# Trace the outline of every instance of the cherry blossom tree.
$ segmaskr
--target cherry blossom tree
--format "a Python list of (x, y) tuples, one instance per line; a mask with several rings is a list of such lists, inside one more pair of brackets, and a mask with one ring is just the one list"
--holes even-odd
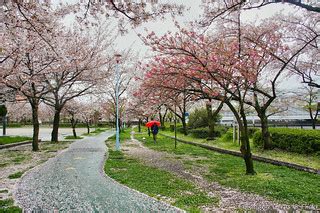
[(66, 115), (66, 116), (70, 121), (72, 129), (74, 139), (75, 138), (77, 138), (76, 127), (77, 124), (79, 123), (82, 109), (82, 106), (80, 102), (74, 99), (73, 99), (66, 103), (66, 104), (64, 108), (62, 113)]
[(1, 64), (2, 73), (2, 80), (5, 85), (16, 90), (27, 99), (30, 104), (32, 109), (33, 131), (33, 138), (32, 149), (36, 152), (39, 148), (38, 144), (39, 128), (39, 119), (38, 111), (40, 102), (44, 95), (48, 94), (50, 90), (45, 83), (48, 76), (52, 74), (51, 66), (57, 63), (58, 55), (54, 47), (59, 43), (58, 36), (62, 31), (60, 24), (60, 20), (67, 14), (65, 8), (53, 8), (47, 3), (43, 3), (12, 1), (8, 1), (4, 6), (4, 18), (2, 22), (4, 43), (2, 45), (2, 53), (5, 57)]
[(69, 31), (62, 35), (60, 35), (62, 42), (59, 43), (60, 46), (55, 48), (61, 57), (55, 66), (49, 66), (53, 71), (52, 73), (45, 82), (50, 89), (50, 93), (46, 94), (43, 98), (44, 102), (54, 108), (54, 113), (53, 128), (51, 137), (51, 141), (58, 141), (58, 133), (60, 117), (60, 114), (65, 104), (69, 101), (77, 97), (92, 93), (102, 79), (108, 74), (107, 65), (110, 61), (110, 57), (105, 53), (110, 47), (112, 42), (110, 37), (109, 32), (103, 33), (100, 27), (91, 37), (88, 33), (84, 33), (76, 29)]
[[(139, 89), (139, 93), (142, 94), (147, 101), (145, 106), (159, 112), (159, 117), (162, 127), (164, 124), (165, 116), (169, 110), (177, 116), (181, 121), (183, 126), (183, 130), (184, 134), (187, 134), (187, 126), (186, 122), (185, 115), (190, 105), (194, 101), (195, 97), (192, 93), (188, 92), (188, 88), (191, 82), (187, 78), (176, 76), (169, 75), (169, 73), (161, 72), (160, 71), (163, 67), (158, 65), (160, 64), (156, 61), (160, 58), (156, 57), (154, 63), (149, 62), (144, 69), (146, 74), (141, 85)], [(163, 106), (165, 108), (162, 110)]]
[[(182, 29), (180, 33), (177, 33), (173, 36), (169, 35), (165, 35), (159, 38), (153, 34), (149, 34), (145, 41), (148, 44), (152, 46), (153, 50), (160, 52), (162, 56), (159, 64), (170, 65), (167, 67), (175, 67), (172, 74), (179, 74), (193, 80), (195, 86), (189, 91), (200, 93), (204, 98), (218, 100), (224, 102), (234, 114), (239, 124), (241, 135), (241, 149), (246, 165), (246, 170), (247, 174), (254, 174), (253, 164), (251, 154), (245, 109), (245, 102), (250, 87), (254, 81), (254, 76), (252, 74), (255, 63), (261, 56), (252, 48), (242, 49), (242, 53), (239, 57), (239, 47), (238, 40), (233, 38), (219, 39), (212, 40), (202, 35), (198, 35), (193, 31), (189, 31)], [(237, 108), (232, 102), (232, 100), (237, 101)], [(169, 69), (163, 69), (162, 72)]]
[(116, 123), (116, 72), (119, 72), (119, 91), (118, 95), (119, 105), (119, 126), (125, 120), (124, 116), (126, 111), (130, 87), (132, 87), (135, 83), (133, 80), (137, 72), (137, 57), (132, 54), (132, 50), (130, 49), (125, 51), (119, 51), (118, 54), (120, 53), (121, 59), (119, 62), (118, 67), (115, 66), (116, 62), (114, 56), (111, 60), (111, 64), (110, 62), (107, 67), (108, 73), (104, 78), (104, 79), (99, 86), (99, 92), (100, 98), (103, 104), (102, 106), (109, 119), (112, 119)]
[(309, 113), (310, 119), (312, 123), (312, 128), (314, 129), (316, 128), (316, 124), (319, 113), (318, 101), (319, 99), (320, 89), (310, 86), (305, 86), (301, 87), (297, 93), (298, 94), (294, 94), (293, 99), (296, 100), (297, 100), (298, 104), (306, 111)]
[(296, 8), (302, 8), (310, 14), (313, 13), (320, 13), (320, 6), (316, 4), (311, 1), (308, 2), (299, 0), (298, 1), (294, 0), (263, 0), (255, 1), (237, 0), (225, 1), (221, 2), (211, 1), (204, 0), (201, 5), (204, 9), (203, 18), (198, 22), (203, 26), (209, 26), (215, 22), (219, 18), (223, 18), (228, 16), (233, 13), (237, 13), (242, 10), (243, 11), (249, 10), (251, 9), (262, 8), (266, 6), (271, 4), (282, 3), (293, 6), (296, 6)]
[[(11, 103), (7, 103), (8, 114), (8, 118), (10, 122), (12, 122), (26, 124), (27, 121), (31, 121), (32, 119), (32, 111), (30, 105), (27, 103), (29, 102), (15, 102)], [(18, 112), (20, 113), (17, 113)]]
[(182, 15), (184, 9), (184, 5), (171, 2), (169, 3), (157, 1), (121, 1), (111, 0), (99, 2), (92, 0), (87, 0), (83, 2), (86, 4), (78, 4), (79, 9), (83, 12), (78, 14), (79, 21), (86, 21), (88, 16), (92, 16), (96, 18), (100, 15), (108, 18), (112, 17), (117, 19), (118, 23), (118, 27), (120, 31), (125, 32), (126, 30), (126, 23), (128, 23), (134, 27), (138, 26), (145, 22), (161, 18), (163, 19), (168, 13), (172, 16)]
[(297, 56), (294, 60), (290, 62), (289, 68), (292, 73), (300, 77), (302, 83), (315, 87), (320, 88), (320, 64), (318, 59), (320, 56), (320, 50), (319, 46), (320, 38), (320, 14), (308, 14), (307, 18), (305, 18), (307, 14), (305, 14), (295, 17), (287, 17), (284, 21), (290, 26), (288, 34), (289, 34), (296, 46), (302, 46), (308, 44)]

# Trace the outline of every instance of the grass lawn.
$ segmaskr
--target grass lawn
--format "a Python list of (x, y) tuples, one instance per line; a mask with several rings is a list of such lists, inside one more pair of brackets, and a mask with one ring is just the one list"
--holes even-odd
[(96, 129), (88, 134), (89, 133), (85, 133), (81, 135), (88, 136), (93, 136), (101, 133), (102, 132), (106, 132), (104, 131), (108, 130), (108, 128), (96, 128)]
[(20, 207), (14, 206), (13, 207), (14, 201), (11, 199), (8, 199), (4, 200), (0, 200), (0, 213), (18, 213), (22, 212), (22, 209), (18, 208)]
[[(316, 154), (303, 154), (288, 152), (281, 150), (273, 149), (275, 150), (263, 150), (255, 146), (251, 142), (252, 153), (255, 155), (276, 160), (283, 161), (300, 165), (320, 170), (320, 156)], [(222, 138), (218, 138), (215, 140), (208, 141), (204, 139), (195, 138), (189, 135), (187, 136), (177, 132), (177, 137), (180, 139), (200, 143), (204, 143), (216, 147), (235, 151), (239, 151), (239, 144), (224, 140)], [(174, 132), (168, 131), (161, 131), (161, 133), (171, 136), (174, 136)]]
[(84, 138), (80, 136), (74, 137), (73, 135), (69, 135), (63, 138), (68, 139), (82, 139)]
[(242, 190), (242, 191), (256, 193), (265, 196), (283, 203), (294, 204), (303, 204), (320, 206), (320, 175), (312, 174), (291, 169), (284, 167), (258, 162), (254, 162), (254, 167), (257, 174), (253, 176), (245, 175), (245, 169), (244, 160), (241, 158), (211, 151), (198, 147), (186, 144), (178, 143), (177, 149), (174, 148), (174, 139), (170, 139), (164, 136), (158, 135), (158, 139), (156, 144), (154, 144), (152, 138), (147, 135), (145, 128), (143, 134), (136, 134), (135, 137), (139, 140), (144, 142), (145, 146), (155, 150), (167, 152), (174, 154), (180, 159), (182, 159), (187, 166), (194, 168), (206, 168), (206, 173), (202, 174), (207, 180), (218, 182), (223, 185)]
[(31, 137), (19, 136), (0, 136), (0, 145), (2, 145), (14, 143), (30, 140), (32, 140), (32, 138)]
[[(210, 205), (218, 203), (218, 198), (214, 197), (210, 197), (204, 192), (200, 190), (192, 183), (181, 178), (179, 178), (168, 172), (145, 165), (137, 160), (125, 155), (120, 151), (114, 151), (115, 137), (108, 139), (107, 143), (109, 147), (109, 156), (105, 166), (105, 170), (106, 174), (121, 183), (148, 195), (169, 203), (178, 207), (186, 210), (189, 212), (200, 212), (200, 207), (204, 205)], [(129, 132), (121, 133), (121, 137), (122, 143), (125, 138), (130, 138)]]

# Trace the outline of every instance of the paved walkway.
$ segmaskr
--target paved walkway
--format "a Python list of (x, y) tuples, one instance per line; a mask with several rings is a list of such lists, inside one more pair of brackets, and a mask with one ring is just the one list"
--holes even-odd
[(109, 131), (98, 136), (85, 138), (72, 144), (67, 151), (50, 160), (42, 166), (34, 169), (23, 177), (17, 187), (15, 194), (15, 198), (23, 209), (27, 211), (31, 210), (36, 211), (38, 210), (51, 212), (55, 210), (64, 211), (99, 212), (179, 212), (180, 210), (166, 204), (157, 201), (143, 194), (137, 192), (119, 184), (104, 175), (103, 166), (106, 150), (104, 140), (114, 133)]
[[(7, 134), (7, 136), (17, 136), (15, 135), (22, 136), (27, 136), (32, 137), (33, 133), (33, 128), (31, 127), (22, 127), (20, 128), (7, 128), (6, 132)], [(51, 136), (52, 128), (46, 127), (40, 127), (39, 134), (39, 138), (43, 141), (49, 141), (51, 140)], [(61, 140), (65, 140), (64, 137), (68, 135), (73, 135), (72, 130), (72, 128), (59, 128), (58, 138), (61, 142)], [(80, 135), (84, 133), (87, 133), (87, 129), (85, 128), (76, 128), (77, 135)], [(0, 128), (0, 133), (2, 136), (2, 131)], [(91, 128), (91, 131), (95, 129)]]

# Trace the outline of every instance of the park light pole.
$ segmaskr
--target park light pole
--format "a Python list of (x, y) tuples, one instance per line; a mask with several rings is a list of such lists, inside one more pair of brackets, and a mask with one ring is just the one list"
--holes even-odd
[(120, 144), (119, 127), (119, 85), (120, 69), (119, 65), (121, 57), (121, 55), (119, 54), (115, 54), (116, 64), (115, 68), (116, 74), (116, 141), (115, 148), (118, 152), (120, 149)]

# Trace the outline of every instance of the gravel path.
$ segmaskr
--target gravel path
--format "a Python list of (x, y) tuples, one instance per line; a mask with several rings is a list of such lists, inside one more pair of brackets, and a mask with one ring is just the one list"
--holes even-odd
[(85, 138), (72, 144), (67, 151), (62, 153), (55, 158), (50, 160), (42, 166), (36, 168), (27, 173), (20, 181), (15, 192), (15, 198), (20, 206), (26, 211), (47, 211), (52, 212), (56, 210), (63, 211), (100, 212), (181, 212), (181, 210), (156, 200), (119, 184), (110, 178), (105, 176), (103, 170), (103, 166), (106, 152), (105, 139), (114, 133), (109, 131), (98, 136)]

